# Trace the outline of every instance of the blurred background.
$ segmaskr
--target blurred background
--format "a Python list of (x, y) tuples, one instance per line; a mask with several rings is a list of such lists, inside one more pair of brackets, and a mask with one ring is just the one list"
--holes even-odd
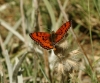
[[(92, 83), (99, 83), (100, 79), (100, 0), (0, 0), (0, 83), (42, 83)], [(46, 32), (51, 33), (51, 31), (56, 31), (62, 24), (70, 20), (71, 20), (72, 24), (71, 23), (72, 32), (69, 28), (67, 40), (70, 47), (64, 50), (68, 49), (73, 50), (74, 48), (74, 52), (78, 47), (80, 53), (81, 59), (83, 55), (83, 57), (87, 58), (83, 61), (82, 58), (80, 63), (82, 66), (85, 62), (87, 63), (76, 71), (70, 71), (72, 72), (67, 71), (67, 73), (62, 71), (59, 75), (54, 75), (51, 73), (57, 70), (55, 68), (55, 70), (50, 68), (48, 57), (51, 56), (53, 52), (50, 50), (45, 50), (42, 48), (35, 42), (30, 38), (29, 33), (43, 31), (41, 32)], [(63, 70), (63, 68), (59, 63), (57, 67), (60, 66), (60, 71), (61, 69)], [(71, 55), (75, 55), (75, 52), (74, 54)], [(62, 75), (59, 77), (57, 76)]]

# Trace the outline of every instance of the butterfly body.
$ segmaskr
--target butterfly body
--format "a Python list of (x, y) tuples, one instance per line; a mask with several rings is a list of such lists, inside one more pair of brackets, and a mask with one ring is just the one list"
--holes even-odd
[(65, 35), (67, 31), (70, 27), (71, 26), (71, 22), (69, 21), (65, 23), (55, 32), (53, 30), (51, 34), (50, 34), (46, 32), (38, 32), (30, 33), (30, 37), (35, 41), (39, 43), (41, 47), (42, 47), (49, 50), (49, 49), (53, 49), (55, 47), (56, 43), (60, 41)]

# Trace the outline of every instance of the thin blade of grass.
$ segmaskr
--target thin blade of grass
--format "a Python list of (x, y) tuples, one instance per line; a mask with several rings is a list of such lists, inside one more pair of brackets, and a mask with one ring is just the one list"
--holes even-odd
[(54, 29), (56, 22), (56, 21), (55, 17), (54, 12), (51, 5), (50, 4), (48, 0), (43, 0), (46, 6), (51, 18), (52, 26)]
[[(13, 35), (13, 33), (9, 32), (8, 35), (5, 40), (4, 43), (5, 47), (7, 45)], [(20, 23), (21, 25), (21, 19), (19, 19), (16, 24), (15, 24), (13, 28), (14, 28), (15, 31), (18, 27), (19, 28)]]
[(50, 83), (52, 83), (50, 81), (43, 70), (42, 65), (41, 67), (41, 63), (39, 63), (39, 66), (41, 71), (44, 76), (48, 81)]
[[(53, 29), (57, 30), (58, 28), (58, 26), (59, 28), (63, 17), (63, 14), (61, 12), (58, 20), (55, 25), (55, 28)], [(65, 11), (66, 5), (67, 7), (68, 0), (65, 0), (64, 5), (62, 6)]]
[(3, 55), (5, 59), (6, 64), (7, 66), (8, 72), (10, 83), (12, 83), (12, 64), (11, 64), (9, 55), (7, 50), (5, 49), (4, 44), (2, 41), (1, 36), (0, 34), (0, 42), (3, 53)]
[(18, 71), (22, 63), (25, 59), (25, 58), (28, 53), (27, 51), (20, 59), (13, 72), (13, 79), (15, 80), (17, 76)]
[(22, 41), (25, 42), (24, 38), (20, 35), (22, 34), (20, 34), (11, 27), (8, 23), (1, 19), (0, 20), (1, 25), (5, 27), (5, 28), (11, 32), (16, 36)]

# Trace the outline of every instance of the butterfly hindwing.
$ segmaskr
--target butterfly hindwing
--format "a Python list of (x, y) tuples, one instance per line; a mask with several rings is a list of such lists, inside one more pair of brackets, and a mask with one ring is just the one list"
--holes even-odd
[(55, 36), (56, 34), (55, 42), (57, 43), (58, 42), (63, 38), (70, 27), (71, 26), (71, 22), (69, 21), (65, 23), (56, 31)]
[(41, 45), (41, 47), (42, 47), (49, 50), (49, 49), (53, 49), (55, 47), (56, 43), (60, 41), (66, 34), (71, 25), (71, 21), (69, 21), (65, 23), (56, 31), (56, 33), (53, 32), (50, 34), (46, 32), (38, 32), (30, 33), (30, 37), (35, 41)]
[(43, 48), (48, 49), (52, 49), (53, 47), (53, 46), (50, 40), (50, 34), (45, 32), (33, 32), (35, 33), (30, 33), (30, 37), (35, 41), (40, 44)]

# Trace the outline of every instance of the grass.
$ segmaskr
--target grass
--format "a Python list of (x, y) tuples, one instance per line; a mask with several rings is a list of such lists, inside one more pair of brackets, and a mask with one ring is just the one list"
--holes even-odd
[[(7, 1), (1, 0), (0, 3), (0, 57), (0, 83), (36, 83), (41, 82), (46, 83), (44, 82), (51, 83), (99, 83), (100, 79), (100, 69), (99, 65), (100, 59), (100, 41), (99, 43), (100, 37), (100, 5), (99, 0), (86, 1), (82, 0), (50, 0), (35, 0), (31, 1), (25, 0), (19, 0), (21, 1), (13, 0)], [(42, 31), (45, 32), (51, 33), (52, 30), (55, 31), (64, 23), (69, 20), (72, 20), (72, 25), (70, 29), (68, 31), (68, 36), (66, 37), (62, 40), (56, 45), (56, 50), (45, 50), (30, 38), (29, 33)]]

